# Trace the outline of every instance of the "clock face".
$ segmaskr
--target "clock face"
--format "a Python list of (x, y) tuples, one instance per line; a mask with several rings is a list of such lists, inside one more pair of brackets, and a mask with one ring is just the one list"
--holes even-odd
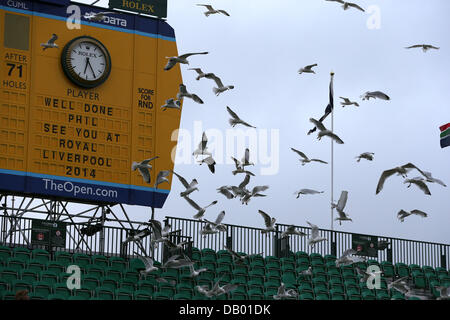
[(111, 60), (108, 52), (104, 45), (94, 38), (83, 36), (72, 40), (64, 47), (62, 55), (62, 65), (65, 73), (71, 81), (80, 86), (86, 88), (92, 88), (97, 86), (104, 82), (109, 75), (111, 68)]

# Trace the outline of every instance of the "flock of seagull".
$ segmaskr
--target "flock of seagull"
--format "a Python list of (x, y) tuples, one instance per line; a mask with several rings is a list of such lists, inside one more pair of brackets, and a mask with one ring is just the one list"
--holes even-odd
[[(206, 222), (200, 233), (204, 237), (226, 231), (226, 227), (222, 223), (226, 211), (221, 211), (214, 222), (204, 218), (207, 208), (217, 204), (216, 200), (203, 207), (189, 197), (194, 191), (198, 191), (198, 181), (194, 178), (189, 184), (185, 178), (171, 170), (162, 170), (157, 175), (154, 187), (169, 181), (167, 177), (171, 174), (176, 176), (185, 189), (180, 195), (195, 209), (194, 218)], [(162, 228), (160, 221), (150, 219), (145, 229), (137, 230), (135, 234), (129, 237), (125, 242), (136, 242), (145, 256), (137, 254), (145, 264), (145, 270), (140, 271), (143, 275), (157, 270), (153, 258), (147, 255), (142, 244), (142, 238), (152, 235), (151, 248), (163, 242), (171, 252), (183, 251), (184, 242), (175, 244), (169, 240), (170, 224)], [(262, 193), (270, 187), (266, 185), (246, 189), (250, 179), (254, 174), (245, 168), (254, 165), (250, 160), (250, 151), (247, 147), (241, 162), (232, 156), (236, 169), (232, 171), (232, 175), (245, 174), (245, 178), (238, 186), (227, 185), (217, 188), (217, 192), (229, 199), (239, 198), (242, 204), (247, 204), (253, 198), (267, 196)], [(402, 176), (408, 188), (413, 184), (427, 195), (432, 195), (426, 183), (436, 183), (446, 187), (445, 183), (433, 177), (431, 173), (422, 170), (411, 163), (386, 170), (381, 174), (376, 190), (376, 195), (381, 191), (386, 180), (393, 175)], [(203, 101), (198, 95), (188, 92), (185, 84), (180, 84), (176, 98), (167, 99), (165, 104), (161, 106), (161, 110), (174, 109), (181, 110), (181, 102), (185, 97), (203, 105)], [(183, 253), (182, 259), (177, 253), (168, 258), (161, 268), (176, 268), (189, 267), (191, 271), (190, 276), (195, 277), (208, 269), (194, 270), (194, 263)], [(201, 156), (200, 165), (206, 163), (211, 173), (215, 172), (215, 161), (207, 147), (208, 140), (204, 132), (201, 141), (193, 153), (195, 157)], [(238, 287), (234, 284), (226, 284), (222, 286), (220, 278), (210, 290), (207, 286), (195, 286), (198, 292), (208, 297), (216, 297), (232, 291)], [(221, 79), (213, 73), (204, 73), (201, 68), (189, 68), (197, 73), (196, 80), (203, 78), (213, 80), (216, 85), (212, 90), (216, 96), (226, 91), (234, 89), (234, 85), (224, 85)], [(145, 183), (151, 184), (151, 162), (160, 158), (157, 156), (137, 162), (132, 162), (131, 171), (138, 171)], [(345, 143), (338, 135), (324, 126), (321, 119), (309, 118), (319, 131), (317, 137), (320, 141), (325, 136), (340, 144)], [(330, 204), (338, 213), (338, 222), (353, 220), (344, 212), (348, 197), (348, 191), (342, 191), (338, 202)], [(418, 292), (408, 286), (406, 277), (390, 282), (388, 289), (393, 288), (403, 293), (405, 297), (420, 296)], [(205, 55), (209, 52), (197, 52), (171, 57), (167, 57), (168, 61), (163, 70), (168, 71), (178, 64), (189, 64), (188, 58), (195, 55)], [(366, 260), (358, 255), (354, 249), (348, 249), (336, 261), (336, 266), (348, 265)], [(276, 219), (260, 209), (258, 212), (263, 219), (265, 227), (261, 234), (275, 232)], [(329, 240), (319, 235), (319, 227), (307, 221), (312, 230), (307, 242), (312, 247), (317, 243)], [(226, 109), (230, 116), (229, 123), (232, 127), (239, 125), (256, 128), (242, 119), (227, 105)], [(108, 14), (120, 14), (120, 12), (89, 12), (83, 16), (87, 21), (102, 22)], [(298, 292), (288, 288), (282, 283), (273, 299), (296, 297)], [(380, 91), (368, 91), (361, 96), (362, 100), (378, 99), (391, 100), (388, 95)], [(327, 164), (325, 161), (308, 157), (304, 152), (291, 148), (299, 157), (302, 166), (312, 162)], [(402, 209), (396, 215), (401, 222), (410, 215), (427, 216), (426, 212), (416, 209), (409, 212)], [(223, 10), (217, 10), (208, 4), (197, 4), (206, 8), (205, 17), (215, 14), (231, 15)], [(293, 235), (309, 236), (291, 225), (282, 233), (281, 238)], [(338, 0), (325, 0), (340, 3), (344, 10), (353, 8), (365, 12), (358, 4)], [(47, 42), (41, 44), (43, 50), (60, 47), (56, 44), (57, 34), (53, 34)], [(250, 256), (242, 256), (225, 246), (225, 248), (238, 263), (244, 263)], [(440, 49), (430, 44), (417, 44), (405, 48), (407, 49), (420, 48), (425, 52), (431, 49)], [(301, 189), (294, 194), (297, 196), (319, 194), (324, 192), (308, 189)], [(299, 74), (307, 73), (316, 74), (313, 68), (319, 65), (315, 63), (297, 70)], [(375, 153), (365, 152), (356, 157), (358, 163), (362, 159), (373, 161)], [(342, 107), (353, 105), (359, 108), (359, 104), (345, 97), (340, 97)], [(436, 287), (441, 293), (441, 299), (448, 299), (450, 295), (450, 288)], [(357, 269), (363, 281), (374, 274)], [(407, 174), (412, 170), (417, 170), (421, 176), (407, 179)], [(379, 248), (386, 248), (389, 243), (380, 243)], [(303, 274), (311, 274), (311, 267), (303, 272)], [(161, 282), (167, 282), (166, 278), (157, 278)]]

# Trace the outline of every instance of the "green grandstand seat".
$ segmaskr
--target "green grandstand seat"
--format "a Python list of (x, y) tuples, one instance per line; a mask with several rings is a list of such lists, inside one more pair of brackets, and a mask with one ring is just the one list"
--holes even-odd
[(231, 294), (231, 300), (248, 300), (248, 297), (246, 293), (244, 292), (240, 292), (232, 291)]
[(367, 289), (361, 291), (361, 295), (363, 300), (376, 300), (376, 298), (375, 294), (371, 291)]
[(145, 266), (144, 262), (140, 259), (136, 258), (131, 258), (129, 261), (129, 269), (132, 270), (136, 271), (145, 270)]
[(133, 296), (134, 300), (151, 300), (152, 298), (152, 294), (145, 290), (135, 290)]
[(84, 300), (89, 300), (93, 295), (93, 290), (88, 287), (85, 286), (81, 286), (80, 289), (73, 289), (73, 291), (72, 292), (74, 297), (78, 297)]
[(46, 300), (48, 296), (47, 295), (43, 295), (35, 293), (31, 293), (27, 296), (29, 296), (30, 300)]
[(273, 278), (280, 279), (281, 277), (281, 271), (278, 269), (270, 269), (266, 271), (265, 276), (266, 274), (266, 279), (269, 278), (269, 279)]
[(329, 262), (333, 262), (333, 264), (335, 264), (335, 260), (338, 258), (334, 255), (333, 255), (328, 254), (324, 256), (324, 260), (326, 265)]
[(119, 268), (116, 270), (124, 270), (128, 268), (128, 264), (127, 262), (124, 258), (120, 257), (112, 256), (113, 257), (109, 257), (108, 260), (109, 266)]
[(328, 285), (330, 289), (333, 288), (344, 288), (343, 284), (341, 279), (339, 279), (333, 278), (328, 281)]
[(3, 292), (8, 291), (9, 287), (9, 282), (6, 281), (0, 278), (0, 295)]
[[(232, 269), (230, 264), (226, 264), (228, 265), (223, 265), (219, 266), (216, 270), (216, 274), (218, 275), (223, 274), (230, 274), (232, 273)], [(189, 270), (189, 272), (188, 275), (190, 272)]]
[(72, 264), (72, 254), (68, 252), (64, 251), (56, 251), (54, 254), (54, 260), (57, 261), (64, 263), (65, 265)]
[(360, 294), (356, 293), (353, 293), (353, 292), (349, 294), (347, 292), (347, 300), (362, 300)]
[(296, 278), (295, 273), (291, 272), (290, 273), (286, 272), (284, 273), (283, 273), (281, 277), (281, 281), (286, 284), (294, 284), (294, 286), (297, 282)]
[(95, 296), (101, 300), (114, 300), (114, 291), (109, 288), (105, 288), (101, 286), (96, 288), (95, 289)]
[(334, 265), (330, 266), (327, 266), (326, 271), (326, 272), (328, 276), (333, 275), (339, 275), (340, 277), (341, 273), (339, 268), (338, 268)]
[(353, 284), (343, 286), (345, 287), (345, 292), (347, 295), (348, 296), (352, 294), (356, 294), (358, 295), (360, 294), (360, 290), (359, 287)]
[(396, 263), (395, 266), (395, 271), (397, 275), (401, 278), (402, 277), (406, 277), (410, 275), (409, 269), (407, 265), (403, 263)]
[(5, 260), (11, 257), (12, 255), (12, 251), (9, 247), (0, 245), (0, 260)]
[(22, 258), (23, 260), (24, 261), (29, 260), (31, 257), (31, 252), (28, 248), (22, 247), (14, 247), (12, 251), (14, 257), (17, 258)]
[(166, 270), (162, 272), (160, 276), (162, 278), (166, 278), (164, 279), (178, 281), (178, 270), (173, 268), (167, 268), (169, 269), (164, 269)]
[(328, 293), (329, 291), (325, 283), (319, 283), (315, 285), (314, 284), (313, 291), (316, 295), (319, 293)]
[(0, 295), (1, 300), (15, 300), (15, 296), (16, 292), (12, 291), (6, 291), (4, 292), (3, 292), (1, 296)]
[(387, 261), (383, 261), (382, 263), (381, 261), (381, 268), (385, 277), (389, 278), (393, 278), (395, 275), (395, 269), (391, 262)]
[(369, 259), (367, 262), (368, 267), (369, 266), (373, 265), (380, 266), (379, 262), (378, 261), (373, 259)]
[(46, 265), (46, 270), (48, 271), (52, 271), (58, 274), (62, 273), (66, 271), (66, 265), (60, 261), (49, 261)]
[(192, 253), (191, 260), (194, 261), (200, 261), (201, 259), (201, 253), (199, 249), (198, 248), (192, 247)]
[(254, 262), (258, 261), (263, 263), (264, 265), (265, 261), (263, 256), (259, 254), (254, 254), (256, 255), (251, 255), (250, 258), (250, 262)]
[(424, 273), (422, 269), (419, 265), (415, 264), (411, 264), (408, 266), (411, 276), (414, 272), (423, 274)]
[(219, 250), (218, 250), (216, 254), (217, 256), (217, 258), (221, 258), (227, 256), (232, 257), (232, 256), (227, 250), (223, 249)]
[(20, 270), (16, 270), (18, 269), (16, 268), (5, 267), (7, 268), (3, 268), (0, 273), (0, 279), (1, 279), (9, 283), (12, 283), (12, 281), (19, 279)]
[(121, 268), (117, 265), (115, 266), (113, 266), (104, 268), (104, 272), (105, 276), (107, 276), (116, 279), (116, 281), (120, 281), (122, 278), (122, 272)]
[(186, 282), (184, 283), (180, 283), (176, 284), (175, 290), (176, 288), (176, 293), (178, 293), (189, 292), (192, 296), (193, 292), (193, 285), (190, 283)]
[(182, 283), (187, 284), (191, 287), (194, 288), (195, 286), (195, 281), (192, 277), (188, 276), (180, 276), (179, 281), (178, 283)]
[(305, 293), (301, 293), (299, 296), (299, 300), (314, 300), (314, 297), (312, 293), (306, 292)]
[(342, 277), (345, 278), (349, 275), (349, 276), (353, 276), (355, 275), (355, 271), (352, 266), (341, 266), (339, 267)]
[(368, 267), (368, 264), (365, 262), (362, 261), (355, 263), (351, 265), (354, 270), (356, 270), (356, 268), (359, 268), (361, 270), (366, 271)]
[(177, 293), (173, 296), (173, 300), (191, 300), (192, 298), (192, 294), (187, 292), (180, 292), (182, 293)]
[(68, 288), (66, 283), (60, 283), (57, 283), (52, 286), (53, 288), (53, 292), (54, 294), (58, 294), (66, 297), (66, 300), (72, 293), (72, 291)]
[(312, 253), (308, 256), (310, 257), (311, 264), (314, 262), (320, 262), (322, 265), (325, 264), (324, 258), (321, 254), (317, 253)]
[(280, 259), (274, 256), (266, 256), (264, 260), (265, 262), (266, 268), (267, 270), (267, 264), (272, 264), (277, 265), (277, 266), (279, 270), (281, 266)]
[(50, 254), (47, 250), (41, 249), (33, 249), (31, 253), (32, 258), (40, 261), (45, 265), (47, 262), (51, 260), (51, 256)]
[(80, 296), (71, 296), (67, 298), (67, 300), (80, 301), (88, 300), (91, 298), (88, 298), (86, 299)]
[(314, 283), (315, 282), (322, 282), (326, 283), (327, 281), (327, 276), (325, 274), (319, 273), (318, 274), (314, 274), (312, 278), (312, 282)]
[(100, 277), (101, 286), (104, 288), (108, 288), (112, 291), (114, 292), (118, 287), (118, 283), (116, 279), (113, 277), (105, 276), (101, 278)]
[(58, 275), (56, 272), (52, 271), (41, 271), (39, 274), (40, 280), (45, 281), (46, 281), (53, 284), (58, 282)]
[(265, 273), (265, 268), (264, 264), (261, 264), (261, 262), (254, 263), (252, 262), (250, 266), (250, 272), (258, 272), (259, 275), (264, 275)]
[(65, 296), (60, 294), (52, 294), (48, 295), (47, 299), (50, 300), (67, 300), (68, 297)]
[(330, 292), (331, 300), (346, 300), (346, 297), (344, 293), (337, 293), (331, 294)]
[(202, 258), (208, 257), (213, 257), (215, 262), (217, 260), (217, 256), (216, 251), (210, 248), (205, 248), (201, 250), (201, 254)]
[(115, 290), (115, 299), (118, 300), (133, 300), (133, 292), (134, 291), (123, 288), (120, 288)]
[(120, 279), (122, 280), (118, 281), (118, 286), (121, 288), (123, 288), (131, 290), (135, 290), (137, 285), (137, 280), (136, 282), (128, 279)]
[(6, 260), (6, 265), (7, 263), (8, 268), (15, 269), (18, 273), (23, 269), (25, 268), (26, 264), (28, 261), (28, 259), (24, 259), (23, 257), (11, 257)]
[(171, 298), (176, 292), (176, 289), (174, 284), (163, 282), (158, 282), (156, 286), (157, 292), (164, 292), (168, 294)]
[(248, 269), (247, 265), (239, 263), (235, 263), (237, 264), (233, 264), (233, 271), (237, 270), (241, 270), (245, 273), (249, 273), (248, 272), (249, 269)]
[(46, 281), (38, 281), (33, 283), (33, 292), (37, 294), (41, 294), (42, 295), (47, 296), (52, 293), (52, 291), (53, 285), (50, 283)]
[(398, 292), (394, 293), (391, 296), (391, 300), (405, 300), (405, 299), (404, 295)]
[(13, 289), (11, 290), (16, 292), (22, 290), (28, 290), (28, 292), (31, 292), (32, 286), (33, 281), (27, 280), (23, 280), (17, 279), (12, 282), (10, 287)]
[(215, 273), (215, 272), (217, 265), (215, 262), (207, 261), (202, 261), (200, 266), (198, 267), (206, 268), (211, 272)]
[(431, 275), (436, 276), (436, 273), (433, 267), (429, 266), (423, 266), (422, 269), (423, 272), (426, 277), (431, 276)]
[(343, 286), (341, 284), (340, 286), (336, 286), (330, 289), (329, 292), (331, 295), (336, 294), (345, 294), (345, 291)]
[(228, 265), (232, 264), (233, 261), (232, 256), (228, 255), (224, 255), (224, 256), (217, 258), (216, 262), (218, 266), (224, 265)]
[(29, 270), (34, 270), (38, 272), (43, 271), (46, 269), (46, 262), (43, 261), (43, 259), (31, 259), (28, 261), (27, 268)]
[(72, 259), (73, 263), (81, 267), (82, 265), (83, 267), (91, 264), (91, 257), (86, 254), (80, 253), (76, 253), (72, 255)]
[(156, 300), (170, 300), (173, 296), (174, 295), (170, 296), (168, 292), (155, 292), (153, 295), (153, 299)]
[(390, 296), (388, 291), (384, 289), (379, 289), (381, 290), (375, 290), (375, 295), (377, 300), (390, 300)]
[(98, 265), (92, 264), (85, 266), (85, 271), (87, 275), (92, 275), (98, 277), (96, 278), (100, 278), (104, 276), (104, 268)]
[(330, 297), (328, 293), (326, 292), (319, 292), (321, 293), (317, 293), (315, 297), (315, 300), (330, 300)]
[(294, 253), (295, 258), (296, 262), (299, 258), (306, 258), (309, 262), (309, 257), (308, 253), (302, 251), (298, 251)]
[(103, 268), (105, 268), (109, 266), (109, 261), (107, 257), (103, 255), (92, 255), (91, 260), (92, 261), (91, 264), (99, 266)]
[(254, 290), (249, 290), (247, 293), (249, 300), (264, 300), (265, 298), (264, 294), (262, 291), (261, 293), (257, 292)]
[(100, 286), (100, 281), (97, 276), (88, 274), (89, 275), (83, 276), (82, 277), (82, 285), (90, 289), (91, 290), (95, 290), (96, 287)]
[(20, 271), (20, 276), (22, 280), (39, 281), (40, 279), (40, 277), (39, 272), (38, 272), (34, 270), (24, 269)]
[(427, 286), (427, 282), (425, 277), (422, 272), (421, 270), (419, 274), (416, 269), (412, 274), (413, 282), (415, 287), (421, 289), (425, 289)]

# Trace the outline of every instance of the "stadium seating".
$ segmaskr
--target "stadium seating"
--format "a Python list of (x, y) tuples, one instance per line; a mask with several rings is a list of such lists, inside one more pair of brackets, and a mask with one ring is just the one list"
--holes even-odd
[[(233, 261), (231, 255), (225, 250), (215, 251), (211, 249), (202, 249), (192, 248), (192, 258), (197, 269), (203, 267), (208, 269), (195, 278), (190, 278), (190, 268), (172, 269), (161, 269), (145, 275), (139, 274), (145, 267), (140, 259), (115, 257), (58, 251), (51, 254), (43, 249), (11, 248), (0, 245), (0, 300), (14, 300), (16, 291), (28, 289), (30, 300), (165, 300), (169, 299), (182, 300), (206, 300), (211, 299), (200, 294), (194, 287), (201, 285), (211, 286), (218, 281), (223, 285), (234, 282), (238, 288), (228, 294), (213, 299), (227, 299), (250, 300), (272, 299), (277, 294), (279, 285), (283, 282), (287, 289), (293, 289), (298, 293), (297, 300), (405, 300), (405, 296), (394, 289), (388, 290), (387, 281), (407, 276), (410, 285), (437, 299), (440, 295), (434, 286), (450, 286), (450, 277), (447, 269), (419, 265), (370, 260), (366, 263), (335, 267), (336, 256), (330, 255), (323, 256), (317, 253), (297, 252), (286, 258), (254, 256), (245, 264)], [(380, 289), (369, 289), (356, 271), (356, 267), (365, 270), (368, 265), (378, 265), (383, 272)], [(77, 289), (68, 289), (67, 281), (72, 274), (66, 273), (67, 267), (73, 264), (79, 266), (81, 271), (81, 287)], [(305, 275), (301, 272), (312, 268), (312, 275)], [(160, 266), (159, 262), (154, 263)]]

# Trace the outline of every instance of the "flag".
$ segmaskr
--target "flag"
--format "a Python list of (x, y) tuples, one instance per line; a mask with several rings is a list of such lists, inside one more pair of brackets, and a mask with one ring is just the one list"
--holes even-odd
[[(334, 107), (333, 94), (334, 96), (333, 89), (333, 79), (334, 73), (331, 73), (331, 78), (329, 88), (329, 103), (326, 108), (324, 114), (319, 120), (319, 122), (323, 122), (327, 116), (331, 113)], [(309, 130), (308, 135), (314, 132), (318, 128), (314, 127), (313, 129)]]
[(440, 142), (441, 148), (444, 148), (450, 146), (450, 123), (447, 123), (447, 124), (440, 127), (441, 132), (440, 137)]

